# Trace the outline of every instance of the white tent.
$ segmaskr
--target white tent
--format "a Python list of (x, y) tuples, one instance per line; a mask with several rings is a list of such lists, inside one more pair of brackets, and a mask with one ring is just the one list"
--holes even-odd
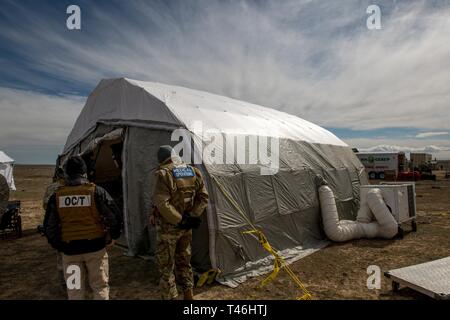
[[(153, 173), (157, 165), (156, 153), (160, 145), (175, 144), (172, 135), (175, 129), (182, 128), (193, 134), (185, 141), (194, 143), (195, 148), (191, 156), (195, 159), (196, 150), (214, 149), (214, 157), (231, 155), (231, 163), (193, 162), (203, 172), (210, 195), (210, 202), (200, 228), (194, 232), (192, 264), (199, 270), (218, 269), (222, 270), (222, 282), (233, 286), (251, 275), (260, 274), (271, 269), (271, 255), (261, 247), (254, 235), (245, 234), (250, 228), (250, 222), (263, 231), (271, 243), (287, 259), (298, 259), (328, 244), (321, 228), (320, 207), (314, 178), (318, 174), (325, 176), (336, 196), (340, 218), (355, 219), (359, 204), (359, 185), (368, 183), (364, 168), (350, 147), (327, 130), (293, 115), (257, 105), (205, 92), (181, 87), (121, 78), (102, 80), (90, 95), (67, 140), (63, 153), (59, 159), (60, 166), (70, 155), (81, 154), (88, 163), (92, 180), (106, 188), (123, 208), (125, 227), (125, 242), (131, 254), (154, 252), (154, 232), (147, 222), (152, 206)], [(263, 169), (274, 169), (259, 163), (241, 162), (235, 152), (235, 141), (245, 141), (242, 147), (248, 159), (251, 140), (266, 141), (266, 137), (279, 142), (278, 169), (275, 174), (261, 175)], [(273, 151), (272, 145), (258, 144), (258, 152)], [(114, 164), (112, 157), (121, 159), (120, 171)], [(212, 140), (202, 132), (219, 133)]]
[(4, 176), (6, 179), (11, 190), (16, 190), (16, 189), (14, 181), (13, 172), (14, 160), (7, 155), (2, 151), (0, 151), (0, 174)]

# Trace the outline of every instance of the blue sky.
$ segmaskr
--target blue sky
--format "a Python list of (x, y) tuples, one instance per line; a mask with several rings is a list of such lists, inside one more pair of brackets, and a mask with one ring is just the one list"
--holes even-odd
[[(379, 150), (432, 151), (437, 158), (450, 158), (450, 91), (450, 1), (301, 1), (205, 1), (50, 1), (0, 0), (0, 148), (15, 158), (18, 163), (53, 163), (88, 95), (102, 78), (123, 77), (180, 85), (233, 97), (286, 111), (326, 127), (350, 145), (366, 150)], [(368, 30), (366, 26), (366, 8), (371, 4), (380, 5), (382, 12), (382, 30)], [(71, 31), (66, 28), (66, 7), (75, 3), (81, 7), (81, 30)]]

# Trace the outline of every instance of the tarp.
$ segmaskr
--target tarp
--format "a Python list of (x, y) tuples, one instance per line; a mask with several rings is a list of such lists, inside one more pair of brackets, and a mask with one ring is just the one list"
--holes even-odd
[(10, 189), (12, 190), (16, 190), (15, 184), (14, 181), (13, 172), (14, 160), (7, 155), (2, 151), (0, 151), (0, 174), (3, 175), (6, 179)]
[[(336, 195), (338, 209), (341, 218), (354, 219), (359, 205), (359, 185), (368, 183), (364, 168), (351, 149), (341, 140), (325, 129), (292, 115), (272, 109), (213, 94), (185, 88), (121, 78), (102, 81), (89, 97), (66, 143), (64, 154), (79, 153), (91, 146), (93, 141), (118, 128), (124, 128), (123, 175), (125, 233), (130, 254), (154, 252), (154, 229), (146, 224), (152, 207), (153, 173), (157, 167), (156, 152), (160, 145), (177, 143), (171, 141), (171, 134), (175, 128), (186, 128), (191, 132), (198, 151), (209, 147), (216, 154), (230, 155), (232, 161), (225, 164), (206, 161), (198, 164), (204, 175), (210, 196), (210, 202), (200, 230), (194, 232), (192, 264), (202, 271), (212, 267), (222, 270), (221, 282), (231, 286), (237, 285), (248, 277), (266, 272), (271, 258), (253, 235), (243, 234), (251, 228), (249, 222), (265, 233), (270, 243), (292, 261), (311, 253), (328, 244), (322, 231), (319, 202), (314, 177), (319, 174), (325, 177)], [(279, 154), (277, 170), (270, 174), (261, 174), (266, 165), (240, 162), (237, 155), (230, 151), (234, 141), (245, 141), (241, 147), (246, 155), (250, 153), (250, 141), (264, 138), (277, 138)], [(273, 145), (258, 145), (259, 151), (272, 152)], [(214, 140), (204, 135), (204, 131), (220, 133)], [(230, 196), (238, 204), (238, 209), (230, 200)]]

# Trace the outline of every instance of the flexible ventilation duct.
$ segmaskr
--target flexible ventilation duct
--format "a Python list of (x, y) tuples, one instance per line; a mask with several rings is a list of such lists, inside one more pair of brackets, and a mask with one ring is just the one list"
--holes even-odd
[(355, 239), (364, 238), (392, 238), (397, 234), (398, 226), (396, 221), (390, 212), (383, 199), (381, 190), (375, 188), (369, 191), (366, 198), (362, 196), (361, 203), (361, 208), (358, 213), (357, 221), (345, 220), (339, 220), (335, 197), (330, 187), (326, 185), (322, 185), (319, 189), (319, 198), (321, 207), (324, 230), (329, 239), (336, 242), (343, 242)]

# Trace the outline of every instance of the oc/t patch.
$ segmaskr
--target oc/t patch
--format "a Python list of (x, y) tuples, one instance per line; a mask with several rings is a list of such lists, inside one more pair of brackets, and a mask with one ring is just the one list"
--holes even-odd
[(184, 178), (193, 177), (195, 176), (195, 173), (192, 167), (188, 166), (182, 167), (176, 167), (172, 169), (173, 177), (174, 175), (175, 179), (180, 179)]
[(81, 207), (87, 207), (91, 206), (91, 196), (89, 195), (73, 195), (69, 196), (60, 196), (59, 199), (59, 206), (60, 208)]

